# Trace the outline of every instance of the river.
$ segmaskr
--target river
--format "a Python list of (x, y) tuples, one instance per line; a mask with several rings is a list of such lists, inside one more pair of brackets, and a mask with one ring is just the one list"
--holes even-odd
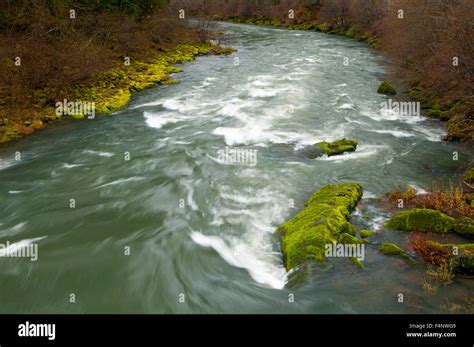
[[(451, 155), (459, 147), (440, 141), (445, 132), (440, 123), (421, 117), (410, 117), (380, 112), (380, 104), (389, 98), (375, 93), (385, 73), (380, 57), (365, 44), (347, 38), (318, 33), (225, 23), (220, 24), (239, 51), (231, 56), (205, 56), (183, 66), (184, 72), (173, 77), (181, 82), (176, 85), (159, 86), (137, 94), (127, 108), (111, 116), (100, 116), (93, 120), (64, 121), (0, 149), (1, 166), (0, 197), (0, 243), (38, 244), (38, 261), (21, 258), (0, 258), (0, 313), (405, 313), (440, 312), (442, 304), (461, 303), (474, 294), (468, 280), (458, 277), (453, 284), (439, 288), (437, 294), (427, 294), (420, 286), (427, 267), (423, 264), (412, 265), (399, 258), (378, 253), (380, 242), (393, 241), (406, 247), (406, 234), (381, 228), (388, 215), (378, 208), (372, 197), (410, 183), (421, 192), (429, 188), (432, 181), (451, 177), (457, 166)], [(366, 248), (364, 271), (345, 259), (332, 261), (330, 267), (312, 266), (307, 272), (286, 274), (275, 228), (300, 210), (305, 200), (322, 184), (358, 181), (364, 186), (364, 198), (352, 217), (357, 226), (378, 231)], [(299, 150), (318, 141), (333, 141), (344, 137), (360, 141), (357, 151), (346, 156), (312, 159), (299, 155)], [(227, 149), (256, 150), (255, 165), (223, 162), (218, 154)], [(404, 303), (397, 301), (399, 292), (404, 294)]]

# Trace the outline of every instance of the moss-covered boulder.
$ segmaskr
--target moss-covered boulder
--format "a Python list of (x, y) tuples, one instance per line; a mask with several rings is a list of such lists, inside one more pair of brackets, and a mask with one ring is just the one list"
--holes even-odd
[(455, 220), (453, 228), (455, 232), (465, 236), (474, 236), (474, 221), (471, 219), (467, 217), (462, 217), (456, 220)]
[(280, 226), (277, 231), (281, 238), (281, 248), (283, 253), (285, 269), (289, 270), (310, 260), (325, 261), (325, 248), (327, 244), (331, 244), (338, 241), (340, 234), (345, 233), (350, 236), (347, 230), (351, 231), (354, 230), (347, 225), (352, 211), (362, 196), (362, 188), (360, 184), (356, 183), (349, 183), (345, 184), (336, 184), (324, 186), (314, 193), (305, 204), (306, 207), (298, 214)]
[(321, 142), (317, 143), (310, 147), (305, 150), (306, 156), (313, 159), (324, 155), (331, 156), (342, 154), (346, 152), (352, 152), (356, 150), (358, 142), (353, 140), (342, 139), (334, 142)]
[(388, 228), (405, 231), (431, 232), (440, 233), (456, 232), (465, 236), (474, 236), (474, 222), (472, 219), (465, 217), (455, 219), (436, 210), (417, 208), (399, 212), (390, 218), (384, 226)]
[(438, 211), (429, 209), (420, 209), (417, 208), (399, 212), (392, 216), (384, 226), (388, 228), (405, 231), (414, 231), (427, 232), (446, 233), (452, 231), (453, 229), (455, 219), (448, 216)]
[(395, 256), (401, 256), (406, 258), (410, 258), (407, 252), (395, 244), (393, 243), (382, 243), (379, 250), (384, 254), (386, 255)]
[(444, 244), (432, 241), (428, 241), (429, 246), (433, 248), (444, 249), (449, 250), (452, 254), (451, 259), (453, 260), (452, 263), (453, 266), (456, 271), (465, 273), (474, 273), (474, 243), (466, 244)]
[(376, 231), (368, 230), (361, 230), (359, 231), (360, 237), (365, 238), (367, 238), (376, 233), (374, 232)]
[(377, 90), (377, 93), (381, 94), (390, 95), (394, 95), (396, 94), (396, 90), (395, 89), (391, 84), (386, 81), (383, 81), (380, 85)]

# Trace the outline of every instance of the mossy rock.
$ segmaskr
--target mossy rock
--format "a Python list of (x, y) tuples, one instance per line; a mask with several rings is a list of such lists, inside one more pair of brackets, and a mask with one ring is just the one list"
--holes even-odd
[(429, 209), (419, 209), (417, 208), (399, 212), (390, 218), (384, 227), (398, 230), (407, 231), (433, 232), (438, 233), (447, 233), (454, 230), (455, 219), (448, 216), (438, 211)]
[(337, 241), (340, 234), (353, 229), (347, 226), (351, 212), (354, 208), (362, 196), (362, 187), (357, 183), (348, 183), (346, 184), (336, 184), (324, 186), (314, 193), (305, 204), (306, 207), (298, 214), (280, 226), (277, 230), (281, 238), (281, 248), (283, 253), (285, 269), (289, 270), (310, 260), (325, 261), (325, 249), (326, 245)]
[(355, 257), (351, 257), (351, 261), (357, 266), (362, 269), (366, 268), (365, 267), (363, 263), (359, 258)]
[(346, 222), (341, 228), (340, 231), (341, 234), (347, 234), (355, 237), (357, 230), (350, 222)]
[(339, 238), (339, 243), (346, 244), (363, 244), (367, 243), (367, 240), (361, 240), (347, 233), (342, 233)]
[(395, 89), (391, 84), (386, 81), (383, 81), (380, 85), (377, 90), (377, 93), (381, 94), (390, 95), (394, 95), (396, 94), (396, 90)]
[(455, 220), (454, 225), (454, 231), (462, 235), (467, 236), (474, 236), (474, 221), (471, 219), (467, 217), (462, 217), (460, 218)]
[(386, 255), (393, 256), (401, 256), (406, 258), (410, 258), (407, 252), (395, 244), (393, 243), (382, 243), (379, 250), (384, 254)]
[(368, 230), (361, 230), (359, 231), (360, 237), (365, 238), (367, 238), (376, 233), (374, 232), (376, 231)]
[(464, 244), (444, 244), (432, 241), (428, 241), (429, 245), (434, 248), (442, 248), (450, 250), (452, 253), (452, 259), (454, 260), (452, 263), (456, 271), (464, 273), (474, 273), (474, 243)]
[(308, 152), (308, 157), (312, 159), (319, 157), (325, 154), (328, 156), (332, 156), (342, 154), (346, 152), (352, 152), (356, 150), (358, 143), (357, 141), (351, 140), (342, 139), (334, 142), (320, 142), (315, 144), (307, 150)]
[(385, 225), (385, 227), (398, 230), (407, 231), (429, 232), (442, 233), (455, 232), (465, 236), (474, 236), (474, 220), (467, 217), (463, 217), (455, 219), (438, 211), (430, 209), (421, 209), (417, 208), (399, 212), (391, 217)]

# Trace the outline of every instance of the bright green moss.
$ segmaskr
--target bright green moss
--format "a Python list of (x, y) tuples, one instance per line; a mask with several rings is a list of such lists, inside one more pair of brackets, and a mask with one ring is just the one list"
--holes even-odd
[(329, 156), (337, 155), (342, 154), (346, 152), (351, 152), (356, 150), (358, 143), (357, 141), (351, 140), (342, 139), (334, 142), (320, 142), (313, 145), (321, 149)]
[(361, 230), (359, 231), (360, 237), (365, 238), (367, 238), (376, 233), (374, 232), (376, 231), (368, 230)]
[(393, 256), (397, 256), (408, 257), (408, 254), (401, 248), (395, 244), (391, 243), (382, 243), (381, 247), (380, 245), (380, 250), (383, 254)]
[(363, 244), (367, 243), (367, 240), (361, 240), (357, 238), (356, 237), (346, 233), (342, 233), (339, 238), (339, 243), (346, 244)]
[(474, 236), (474, 221), (471, 219), (467, 217), (462, 217), (460, 218), (455, 220), (453, 228), (454, 228), (454, 231), (462, 235), (467, 236)]
[(306, 206), (302, 211), (291, 219), (280, 226), (277, 231), (281, 237), (281, 246), (284, 257), (284, 264), (287, 270), (297, 266), (309, 260), (323, 261), (325, 258), (325, 246), (337, 241), (342, 231), (352, 230), (347, 226), (347, 222), (350, 217), (350, 213), (362, 196), (362, 187), (357, 183), (351, 183), (347, 184), (337, 184), (324, 186), (313, 194), (305, 204)]
[(429, 209), (413, 209), (399, 212), (390, 218), (384, 227), (398, 230), (409, 231), (431, 232), (442, 233), (446, 233), (454, 230), (455, 220), (452, 218), (438, 211)]
[(360, 259), (356, 257), (351, 257), (352, 262), (357, 266), (362, 269), (366, 268), (365, 267), (364, 265)]
[(396, 94), (396, 90), (395, 89), (391, 84), (386, 81), (383, 81), (377, 90), (377, 93), (381, 94), (390, 95), (394, 95)]

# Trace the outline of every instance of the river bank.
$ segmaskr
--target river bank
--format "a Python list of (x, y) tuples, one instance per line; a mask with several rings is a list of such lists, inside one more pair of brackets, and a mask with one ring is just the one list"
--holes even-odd
[(130, 100), (134, 93), (159, 84), (176, 83), (168, 76), (181, 70), (172, 65), (189, 61), (198, 55), (211, 54), (227, 54), (233, 51), (210, 43), (212, 32), (200, 26), (199, 21), (192, 26), (186, 19), (171, 15), (171, 9), (168, 2), (156, 0), (145, 2), (133, 0), (125, 2), (104, 1), (94, 2), (82, 0), (32, 3), (28, 0), (0, 3), (0, 99), (0, 144), (23, 137), (63, 118), (93, 118), (98, 114), (108, 114), (123, 108)]
[[(224, 5), (217, 1), (209, 0), (204, 7), (199, 0), (191, 8), (195, 14), (217, 20), (229, 20), (242, 23), (280, 27), (291, 29), (317, 31), (340, 35), (366, 41), (390, 60), (388, 75), (392, 83), (400, 87), (398, 95), (402, 98), (421, 102), (425, 116), (441, 120), (445, 123), (447, 129), (446, 140), (472, 142), (474, 138), (473, 102), (472, 97), (474, 90), (471, 82), (473, 69), (474, 52), (470, 44), (465, 45), (461, 42), (469, 42), (473, 34), (473, 27), (469, 24), (474, 10), (467, 1), (452, 4), (437, 2), (398, 0), (393, 2), (356, 0), (323, 2), (317, 1), (289, 1), (285, 3), (279, 3), (263, 0), (258, 4), (240, 0)], [(172, 1), (183, 6), (180, 0)]]
[[(463, 105), (456, 101), (452, 102), (443, 101), (439, 95), (418, 85), (407, 87), (403, 77), (391, 81), (401, 88), (397, 92), (404, 94), (400, 99), (409, 99), (421, 102), (424, 116), (438, 119), (444, 122), (447, 128), (448, 132), (445, 138), (448, 141), (468, 141), (472, 142), (474, 139), (474, 126), (469, 114), (472, 112), (474, 104)], [(292, 30), (300, 30), (316, 32), (321, 32), (332, 35), (337, 35), (346, 37), (368, 43), (372, 48), (377, 49), (384, 44), (381, 38), (366, 31), (360, 31), (353, 27), (336, 27), (326, 22), (319, 22), (315, 21), (292, 24), (282, 22), (277, 19), (271, 19), (264, 17), (242, 18), (227, 18), (223, 17), (219, 18), (214, 16), (212, 20), (228, 20), (236, 23), (277, 27)]]
[[(55, 106), (46, 106), (48, 98), (48, 89), (38, 90), (35, 94), (38, 103), (33, 111), (22, 117), (11, 119), (5, 114), (0, 113), (1, 124), (0, 143), (4, 143), (24, 136), (64, 118), (85, 119), (93, 119), (97, 115), (111, 114), (125, 107), (130, 101), (134, 94), (157, 85), (171, 84), (178, 83), (169, 75), (183, 71), (173, 65), (192, 61), (198, 56), (209, 54), (227, 55), (235, 51), (230, 48), (225, 48), (215, 44), (207, 43), (181, 44), (175, 48), (157, 54), (153, 57), (146, 60), (135, 60), (131, 63), (118, 64), (113, 68), (102, 72), (93, 77), (94, 82), (88, 85), (79, 85), (57, 92), (64, 95), (64, 99), (57, 102)], [(93, 104), (93, 109), (81, 110), (77, 111), (73, 105), (68, 112), (68, 101), (77, 104)]]

